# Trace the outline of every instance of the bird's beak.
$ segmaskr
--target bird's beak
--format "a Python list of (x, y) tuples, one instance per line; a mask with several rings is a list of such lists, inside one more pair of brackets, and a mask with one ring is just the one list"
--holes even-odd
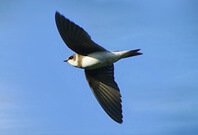
[(67, 59), (65, 60), (63, 61), (66, 62), (69, 60)]

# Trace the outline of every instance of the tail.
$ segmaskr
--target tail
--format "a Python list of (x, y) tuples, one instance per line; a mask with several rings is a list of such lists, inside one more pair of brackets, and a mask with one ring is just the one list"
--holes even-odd
[(135, 49), (137, 50), (133, 50), (127, 51), (120, 57), (125, 58), (135, 56), (144, 54), (137, 51), (140, 51), (140, 49)]

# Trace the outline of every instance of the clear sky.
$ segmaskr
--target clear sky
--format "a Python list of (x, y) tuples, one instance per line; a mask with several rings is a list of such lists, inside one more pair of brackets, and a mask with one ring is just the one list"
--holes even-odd
[[(198, 135), (198, 52), (198, 17), (197, 0), (83, 0), (50, 0), (46, 1), (36, 0), (17, 0), (13, 1), (9, 0), (0, 0), (0, 135), (110, 135), (188, 135)], [(120, 125), (110, 119), (97, 102), (86, 81), (83, 70), (75, 68), (62, 61), (74, 53), (65, 45), (60, 36), (56, 27), (54, 16), (57, 10), (66, 17), (83, 27), (91, 36), (95, 42), (110, 50), (114, 50), (141, 49), (142, 56), (125, 59), (120, 61), (115, 64), (115, 78), (121, 90), (123, 105), (124, 122)]]

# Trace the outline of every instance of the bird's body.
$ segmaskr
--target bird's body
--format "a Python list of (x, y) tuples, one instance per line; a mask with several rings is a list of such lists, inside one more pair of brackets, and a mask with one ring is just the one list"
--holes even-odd
[(141, 50), (140, 49), (124, 51), (109, 51), (95, 43), (84, 29), (80, 27), (63, 16), (56, 12), (55, 18), (57, 27), (62, 38), (68, 47), (72, 50), (77, 52), (64, 61), (67, 62), (71, 65), (75, 67), (81, 68), (85, 70), (85, 75), (90, 87), (91, 87), (93, 93), (102, 107), (109, 116), (118, 123), (122, 123), (122, 111), (121, 98), (120, 91), (117, 84), (114, 80), (114, 67), (113, 63), (114, 63), (120, 59), (135, 56), (143, 54), (137, 51)]
[(96, 52), (92, 53), (87, 56), (85, 56), (82, 60), (82, 68), (87, 69), (95, 69), (103, 67), (109, 65), (113, 63), (119, 59), (119, 56), (112, 52), (108, 51), (105, 51), (101, 52)]
[(76, 59), (71, 59), (71, 61), (68, 57), (67, 62), (71, 65), (79, 68), (88, 69), (95, 69), (110, 65), (110, 64), (114, 63), (122, 58), (127, 56), (131, 51), (98, 51), (100, 52), (95, 52), (90, 54), (86, 56), (84, 56), (79, 54), (75, 54), (72, 56)]

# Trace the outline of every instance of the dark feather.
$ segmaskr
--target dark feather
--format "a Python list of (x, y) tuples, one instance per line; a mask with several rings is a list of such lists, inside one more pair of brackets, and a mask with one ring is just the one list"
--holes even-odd
[(121, 98), (120, 91), (117, 84), (114, 80), (114, 68), (113, 63), (112, 65), (104, 67), (98, 69), (90, 70), (85, 70), (85, 72), (86, 78), (95, 96), (102, 107), (107, 114), (114, 120), (119, 123), (122, 123), (122, 111)]
[(56, 12), (55, 17), (57, 27), (60, 34), (62, 38), (68, 47), (72, 50), (79, 54), (83, 55), (87, 55), (94, 52), (100, 51), (104, 51), (106, 50), (102, 47), (98, 45), (93, 41), (92, 41), (90, 36), (89, 35), (85, 30), (74, 23), (72, 22), (68, 19), (61, 15), (60, 13)]

